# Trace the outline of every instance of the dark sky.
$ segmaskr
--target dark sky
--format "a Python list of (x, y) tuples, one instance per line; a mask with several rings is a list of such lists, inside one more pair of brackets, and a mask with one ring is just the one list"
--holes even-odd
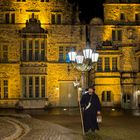
[(78, 2), (81, 12), (80, 17), (81, 21), (84, 21), (89, 22), (91, 18), (96, 17), (101, 17), (103, 20), (103, 4), (105, 0), (70, 0), (73, 1)]

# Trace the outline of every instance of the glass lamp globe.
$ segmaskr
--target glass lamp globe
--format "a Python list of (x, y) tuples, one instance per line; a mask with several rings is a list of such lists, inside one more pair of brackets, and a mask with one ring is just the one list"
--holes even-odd
[(92, 55), (92, 62), (97, 62), (99, 57), (99, 53), (95, 52), (93, 52)]
[(75, 62), (77, 53), (76, 52), (72, 50), (72, 52), (71, 50), (68, 54), (70, 61)]

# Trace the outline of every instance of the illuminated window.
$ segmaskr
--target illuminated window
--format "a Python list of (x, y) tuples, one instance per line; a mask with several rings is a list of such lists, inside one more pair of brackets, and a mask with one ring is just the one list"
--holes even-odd
[(76, 47), (65, 47), (61, 46), (60, 48), (59, 46), (59, 62), (71, 62), (69, 61), (68, 52), (72, 49), (76, 50)]
[(138, 13), (136, 14), (135, 15), (135, 21), (140, 21), (140, 14)]
[(97, 64), (97, 71), (102, 71), (103, 70), (102, 67), (102, 58), (99, 58)]
[(8, 80), (4, 80), (0, 79), (0, 99), (7, 99), (8, 97)]
[(22, 93), (24, 98), (44, 98), (45, 96), (45, 91), (46, 93), (45, 88), (45, 82), (46, 84), (45, 76), (23, 76), (22, 79)]
[(125, 15), (126, 14), (122, 13), (120, 15), (120, 20), (125, 20), (126, 18), (125, 19)]
[(105, 71), (110, 71), (110, 59), (111, 58), (107, 57), (105, 59)]
[(34, 40), (28, 40), (24, 39), (22, 42), (22, 61), (45, 61), (45, 40), (40, 40), (42, 39), (37, 40), (33, 39)]
[(112, 71), (117, 71), (118, 70), (117, 66), (118, 64), (117, 60), (118, 62), (117, 57), (113, 57), (112, 60)]
[(4, 46), (0, 46), (0, 62), (4, 63), (8, 62), (8, 46), (6, 45), (2, 45)]
[(112, 30), (112, 40), (115, 41), (122, 41), (122, 30)]
[(102, 102), (111, 102), (112, 100), (112, 95), (111, 91), (103, 91), (102, 94)]

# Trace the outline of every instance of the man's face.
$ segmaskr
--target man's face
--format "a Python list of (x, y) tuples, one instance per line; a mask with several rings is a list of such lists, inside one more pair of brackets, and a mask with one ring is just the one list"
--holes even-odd
[(89, 94), (91, 94), (95, 91), (91, 88), (88, 89)]

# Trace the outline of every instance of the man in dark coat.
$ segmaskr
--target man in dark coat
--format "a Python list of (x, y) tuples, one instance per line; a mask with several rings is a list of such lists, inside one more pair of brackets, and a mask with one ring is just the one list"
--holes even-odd
[(80, 104), (81, 102), (81, 106), (83, 110), (83, 118), (84, 130), (86, 134), (89, 130), (92, 130), (93, 132), (97, 129), (98, 131), (99, 129), (97, 121), (97, 115), (100, 115), (101, 113), (101, 109), (100, 102), (98, 97), (95, 93), (95, 89), (93, 87), (89, 87), (88, 89), (88, 93), (84, 94), (81, 99)]

